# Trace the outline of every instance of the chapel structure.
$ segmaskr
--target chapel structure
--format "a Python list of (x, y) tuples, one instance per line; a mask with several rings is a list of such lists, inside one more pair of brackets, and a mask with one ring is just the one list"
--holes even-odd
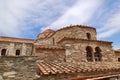
[(29, 39), (15, 38), (0, 36), (0, 56), (37, 56), (38, 58), (38, 60), (36, 62), (37, 70), (36, 72), (39, 77), (38, 76), (38, 80), (115, 80), (115, 79), (119, 80), (120, 68), (120, 50), (113, 50), (112, 46), (112, 42), (106, 41), (97, 40), (97, 33), (95, 28), (89, 26), (79, 25), (72, 25), (56, 30), (48, 29), (44, 31), (39, 34), (38, 35), (36, 40)]

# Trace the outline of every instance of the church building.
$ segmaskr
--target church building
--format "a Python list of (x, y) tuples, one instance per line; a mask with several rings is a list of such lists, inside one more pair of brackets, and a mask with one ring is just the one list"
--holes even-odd
[(0, 36), (0, 56), (22, 56), (35, 56), (39, 59), (35, 62), (37, 68), (36, 69), (36, 73), (38, 76), (37, 80), (120, 80), (120, 50), (114, 50), (112, 46), (112, 42), (107, 41), (97, 40), (97, 33), (95, 28), (89, 26), (81, 25), (72, 25), (56, 30), (48, 29), (44, 31), (37, 35), (37, 39), (31, 40), (33, 39), (14, 38), (10, 37)]

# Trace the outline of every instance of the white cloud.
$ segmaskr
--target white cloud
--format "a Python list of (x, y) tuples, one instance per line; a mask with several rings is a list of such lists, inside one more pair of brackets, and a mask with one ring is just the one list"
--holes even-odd
[[(53, 21), (55, 14), (57, 17), (57, 14), (62, 14), (64, 11), (65, 10), (71, 5), (68, 4), (72, 4), (73, 1), (77, 1), (75, 0), (68, 1), (66, 0), (0, 0), (0, 35), (12, 36), (17, 37), (24, 37), (25, 32), (26, 33), (29, 34), (29, 32), (32, 33), (34, 28), (35, 28), (34, 24), (35, 25), (39, 26), (51, 23)], [(30, 26), (31, 25), (33, 26)]]
[[(12, 36), (19, 37), (24, 37), (24, 34), (27, 35), (31, 35), (35, 32), (34, 30), (36, 27), (36, 26), (33, 25), (37, 25), (37, 27), (40, 31), (41, 27), (43, 31), (45, 29), (48, 28), (56, 29), (72, 24), (83, 24), (87, 22), (92, 18), (93, 18), (94, 14), (98, 9), (98, 8), (102, 6), (104, 0), (69, 0), (71, 1), (65, 0), (0, 0), (0, 35)], [(119, 26), (120, 24), (120, 11), (119, 11), (110, 18), (104, 26), (104, 28), (100, 29), (99, 39), (100, 38), (101, 38), (109, 36), (117, 32), (119, 32), (120, 28)], [(48, 25), (50, 26), (44, 27), (42, 26), (45, 26)], [(28, 33), (26, 34), (24, 33)], [(103, 35), (104, 34), (106, 35)]]
[(104, 38), (109, 37), (116, 33), (120, 32), (120, 7), (119, 7), (117, 12), (114, 13), (107, 21), (102, 28), (98, 30), (99, 33), (98, 38)]
[(27, 14), (25, 10), (28, 8), (31, 3), (32, 2), (28, 2), (28, 0), (0, 0), (0, 34), (6, 35), (9, 36), (17, 36), (21, 35), (21, 27), (19, 26), (22, 19), (23, 20), (25, 18), (26, 14)]
[(59, 20), (57, 20), (47, 27), (45, 28), (43, 28), (43, 30), (47, 28), (57, 29), (71, 24), (83, 24), (85, 22), (89, 21), (93, 15), (96, 10), (102, 5), (103, 1), (104, 0), (100, 1), (102, 0), (78, 0), (78, 2), (75, 2), (77, 3), (73, 5), (75, 6), (70, 7), (69, 10), (66, 11), (65, 14), (64, 14), (59, 18), (57, 19)]

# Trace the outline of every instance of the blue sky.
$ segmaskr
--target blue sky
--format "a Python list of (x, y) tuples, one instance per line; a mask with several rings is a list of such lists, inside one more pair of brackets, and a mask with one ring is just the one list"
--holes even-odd
[(18, 37), (23, 38), (27, 38), (36, 39), (37, 34), (46, 29), (50, 28), (55, 30), (72, 24), (80, 24), (92, 26), (96, 28), (98, 33), (97, 34), (97, 38), (101, 40), (112, 41), (113, 43), (113, 47), (116, 49), (120, 49), (120, 0), (0, 0), (0, 35), (3, 36)]

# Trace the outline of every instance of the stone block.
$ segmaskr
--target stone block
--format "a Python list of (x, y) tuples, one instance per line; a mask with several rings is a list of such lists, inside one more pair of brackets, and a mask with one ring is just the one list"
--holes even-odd
[(14, 71), (10, 71), (12, 72), (4, 72), (3, 75), (4, 77), (13, 76), (18, 73)]
[(2, 76), (0, 74), (0, 80), (4, 80)]

